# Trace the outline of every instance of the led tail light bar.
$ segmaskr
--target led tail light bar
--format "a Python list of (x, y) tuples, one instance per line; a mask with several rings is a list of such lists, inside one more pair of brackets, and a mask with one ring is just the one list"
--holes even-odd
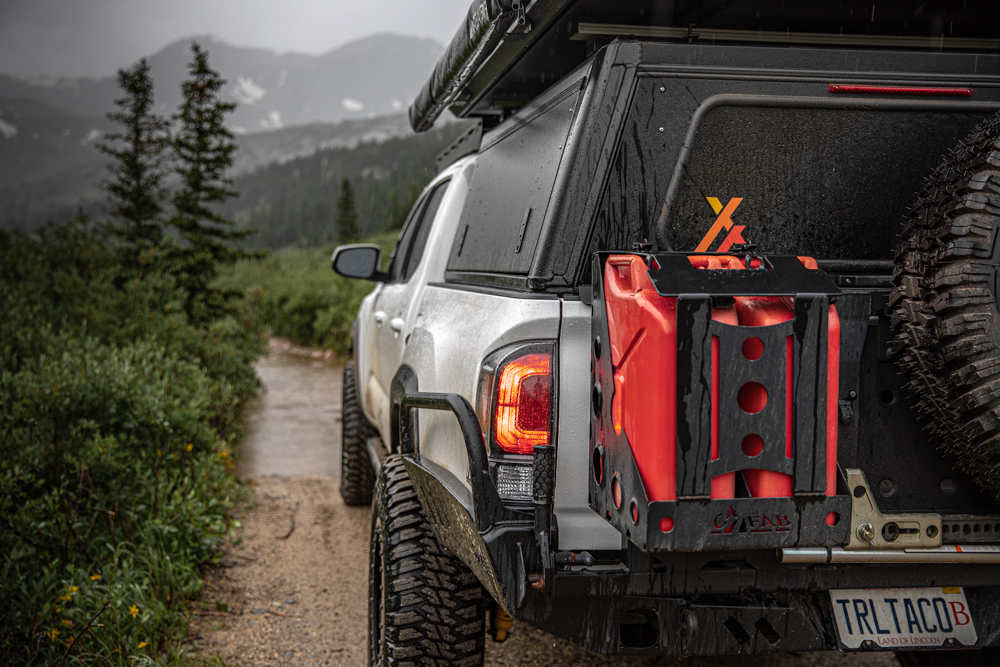
[(917, 87), (881, 86), (865, 85), (841, 84), (829, 84), (828, 90), (832, 93), (875, 94), (881, 95), (886, 94), (922, 96), (961, 97), (971, 97), (973, 93), (973, 88), (951, 88)]

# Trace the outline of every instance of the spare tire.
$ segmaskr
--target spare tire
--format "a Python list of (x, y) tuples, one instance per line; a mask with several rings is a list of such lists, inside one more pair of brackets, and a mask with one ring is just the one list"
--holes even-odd
[(894, 288), (888, 305), (896, 335), (892, 345), (898, 363), (911, 375), (907, 387), (932, 436), (944, 452), (955, 457), (957, 467), (993, 496), (1000, 499), (1000, 314), (997, 307), (997, 266), (1000, 261), (1000, 246), (997, 242), (1000, 225), (1000, 113), (980, 125), (933, 171), (909, 216), (895, 260)]

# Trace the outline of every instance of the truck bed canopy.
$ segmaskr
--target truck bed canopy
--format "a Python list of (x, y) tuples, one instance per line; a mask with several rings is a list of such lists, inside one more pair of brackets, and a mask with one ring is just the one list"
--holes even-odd
[(499, 118), (519, 108), (577, 66), (612, 38), (626, 38), (685, 43), (731, 43), (890, 49), (1000, 52), (1000, 3), (990, 0), (941, 0), (919, 4), (908, 0), (847, 0), (835, 3), (819, 3), (812, 0), (545, 0), (474, 0), (464, 21), (409, 110), (410, 123), (417, 132), (427, 131), (446, 107), (459, 117)]

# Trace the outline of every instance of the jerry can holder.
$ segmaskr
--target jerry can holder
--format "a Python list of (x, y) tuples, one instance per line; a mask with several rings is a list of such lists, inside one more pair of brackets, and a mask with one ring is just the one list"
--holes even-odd
[[(696, 268), (687, 257), (714, 255), (710, 253), (670, 253), (600, 252), (593, 256), (592, 393), (589, 493), (591, 507), (645, 551), (695, 551), (843, 545), (849, 541), (851, 497), (845, 493), (827, 496), (827, 378), (828, 307), (841, 292), (825, 272), (806, 268), (797, 256), (747, 255), (746, 266), (761, 266), (757, 270), (705, 270)], [(619, 435), (610, 427), (612, 398), (615, 390), (604, 279), (605, 262), (610, 255), (635, 255), (647, 262), (649, 279), (659, 296), (676, 298), (676, 500), (650, 502), (624, 427)], [(786, 358), (783, 353), (788, 335), (793, 339), (793, 459), (774, 446), (751, 459), (742, 451), (740, 435), (750, 428), (764, 436), (785, 441), (785, 401), (778, 401), (768, 418), (755, 420), (737, 405), (737, 389), (751, 380), (772, 388), (785, 382)], [(713, 303), (739, 296), (794, 296), (794, 318), (778, 325), (745, 327), (712, 320)], [(792, 497), (752, 497), (738, 472), (736, 498), (711, 498), (712, 477), (746, 469), (771, 470), (792, 476)], [(719, 364), (730, 381), (720, 382), (718, 457), (713, 461), (710, 429), (712, 336), (720, 338)], [(752, 336), (764, 341), (764, 363), (750, 363), (740, 352), (743, 340)]]

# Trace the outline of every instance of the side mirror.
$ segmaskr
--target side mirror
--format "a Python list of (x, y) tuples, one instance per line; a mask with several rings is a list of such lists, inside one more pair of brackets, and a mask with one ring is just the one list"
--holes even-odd
[(331, 259), (332, 269), (338, 274), (348, 278), (386, 282), (389, 275), (379, 271), (381, 251), (379, 245), (369, 244), (355, 244), (336, 247)]

